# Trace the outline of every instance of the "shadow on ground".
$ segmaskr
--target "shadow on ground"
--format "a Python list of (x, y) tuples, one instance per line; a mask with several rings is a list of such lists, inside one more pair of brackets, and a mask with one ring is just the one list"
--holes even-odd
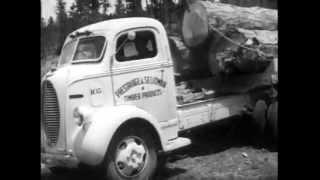
[[(216, 155), (218, 154), (235, 148), (249, 147), (253, 149), (261, 149), (267, 152), (276, 152), (277, 148), (267, 135), (263, 136), (256, 132), (254, 132), (254, 128), (248, 119), (233, 118), (228, 120), (222, 121), (211, 125), (198, 128), (193, 130), (192, 133), (186, 132), (181, 135), (191, 138), (193, 145), (172, 153), (166, 158), (166, 164), (158, 169), (155, 180), (168, 179), (199, 179), (200, 175), (196, 173), (201, 171), (201, 169), (193, 172), (192, 170), (197, 168), (191, 166), (197, 166), (198, 160), (202, 165), (200, 168), (212, 166), (211, 161), (207, 166), (202, 163), (205, 161), (202, 157), (211, 156), (222, 156), (215, 159), (224, 161), (228, 157), (222, 157), (226, 155)], [(69, 170), (59, 174), (60, 175), (49, 173), (43, 174), (41, 180), (84, 180), (101, 179), (98, 174), (93, 174), (92, 171), (82, 171), (78, 169)], [(273, 176), (264, 176), (257, 179), (277, 179)], [(263, 171), (271, 171), (265, 174), (273, 174), (274, 166)], [(189, 163), (188, 167), (183, 167), (179, 161), (186, 161), (183, 163)], [(229, 176), (223, 176), (227, 179), (242, 179)], [(224, 178), (218, 178), (212, 177), (211, 179), (226, 179)], [(174, 166), (175, 164), (179, 164), (179, 166)], [(188, 177), (183, 175), (188, 174)], [(234, 153), (230, 150), (231, 154)], [(239, 151), (238, 149), (233, 151)], [(200, 162), (199, 158), (202, 158)]]
[[(211, 156), (228, 151), (228, 153), (238, 153), (239, 149), (243, 150), (252, 149), (264, 152), (277, 152), (277, 147), (275, 142), (270, 137), (272, 136), (267, 133), (263, 134), (255, 131), (255, 127), (251, 123), (250, 119), (233, 118), (226, 120), (207, 126), (198, 128), (193, 130), (192, 133), (185, 133), (181, 135), (189, 137), (193, 142), (191, 146), (175, 152), (168, 156), (167, 160), (167, 164), (174, 163), (177, 161), (182, 160), (187, 158), (192, 159), (196, 159), (196, 161), (191, 161), (192, 163), (196, 162), (203, 163), (204, 160), (197, 157), (202, 157)], [(199, 179), (199, 174), (189, 176), (179, 176), (189, 171), (191, 167), (183, 167), (182, 163), (178, 163), (180, 167), (172, 167), (164, 166), (158, 170), (156, 179), (185, 179), (183, 178), (192, 179)], [(218, 178), (210, 177), (210, 179), (242, 179), (240, 178), (227, 176), (224, 178)], [(257, 179), (277, 179), (273, 176), (264, 176)], [(262, 170), (265, 171), (274, 171), (274, 167), (262, 167), (268, 170)], [(192, 167), (191, 169), (195, 169), (198, 167)], [(268, 128), (265, 129), (268, 133)], [(218, 161), (220, 157), (216, 158)], [(221, 156), (225, 155), (218, 155)]]

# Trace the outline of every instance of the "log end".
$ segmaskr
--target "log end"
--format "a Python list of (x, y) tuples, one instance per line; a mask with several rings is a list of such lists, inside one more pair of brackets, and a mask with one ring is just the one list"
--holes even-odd
[(208, 25), (208, 21), (206, 13), (206, 10), (200, 3), (190, 4), (190, 11), (186, 10), (184, 14), (182, 28), (182, 32), (184, 41), (188, 47), (194, 47), (200, 44), (205, 41), (208, 36), (209, 30)]

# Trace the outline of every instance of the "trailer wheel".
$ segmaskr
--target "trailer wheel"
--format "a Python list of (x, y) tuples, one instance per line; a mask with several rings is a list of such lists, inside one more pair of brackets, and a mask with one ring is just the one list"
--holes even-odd
[(152, 135), (145, 130), (136, 128), (138, 129), (123, 129), (116, 133), (113, 138), (110, 144), (110, 147), (105, 157), (104, 167), (106, 168), (106, 175), (107, 179), (124, 180), (141, 180), (152, 179), (156, 169), (157, 165), (157, 154), (155, 141)]
[(278, 136), (277, 118), (278, 112), (278, 103), (277, 101), (273, 103), (269, 106), (267, 114), (268, 123), (270, 127), (272, 134), (274, 140), (277, 140)]
[(69, 170), (70, 172), (70, 169), (63, 167), (51, 167), (49, 168), (48, 168), (52, 174), (59, 175), (66, 174)]
[(256, 129), (257, 127), (257, 131), (261, 136), (264, 132), (264, 131), (266, 123), (266, 114), (267, 106), (265, 101), (263, 100), (258, 100), (255, 105), (253, 112), (253, 117), (255, 125)]

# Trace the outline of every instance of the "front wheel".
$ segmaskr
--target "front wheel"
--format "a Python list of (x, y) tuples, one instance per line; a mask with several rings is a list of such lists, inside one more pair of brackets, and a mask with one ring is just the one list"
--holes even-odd
[(155, 172), (157, 165), (157, 154), (155, 140), (152, 135), (145, 130), (140, 129), (122, 129), (114, 135), (107, 153), (105, 157), (104, 165), (107, 179), (114, 180), (144, 180), (151, 179)]

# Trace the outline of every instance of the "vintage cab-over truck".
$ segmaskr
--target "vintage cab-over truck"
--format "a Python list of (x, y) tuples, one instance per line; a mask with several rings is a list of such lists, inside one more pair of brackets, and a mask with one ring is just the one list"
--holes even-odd
[(245, 106), (253, 102), (247, 93), (228, 95), (200, 100), (184, 104), (178, 104), (173, 64), (166, 31), (161, 23), (155, 19), (145, 18), (122, 18), (124, 19), (109, 20), (83, 27), (70, 34), (64, 43), (57, 70), (48, 72), (42, 79), (41, 84), (42, 91), (41, 104), (41, 155), (48, 167), (65, 166), (76, 166), (81, 163), (86, 165), (103, 167), (107, 179), (150, 179), (154, 173), (158, 162), (158, 154), (169, 152), (186, 146), (191, 143), (190, 139), (183, 137), (179, 137), (179, 132), (241, 114)]

